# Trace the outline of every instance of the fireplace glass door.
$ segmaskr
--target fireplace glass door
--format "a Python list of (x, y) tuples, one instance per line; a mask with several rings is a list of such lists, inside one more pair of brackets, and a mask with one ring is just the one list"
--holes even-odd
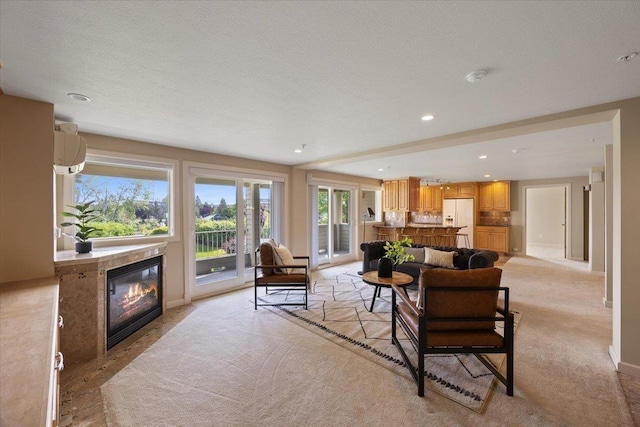
[(107, 302), (107, 350), (149, 322), (162, 314), (162, 256), (150, 259), (124, 266), (107, 272), (107, 291), (108, 295)]

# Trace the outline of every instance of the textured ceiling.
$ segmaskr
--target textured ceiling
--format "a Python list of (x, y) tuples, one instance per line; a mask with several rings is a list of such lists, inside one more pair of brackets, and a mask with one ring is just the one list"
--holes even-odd
[[(587, 174), (589, 166), (603, 165), (603, 145), (611, 142), (611, 123), (597, 124), (527, 136), (399, 156), (382, 150), (388, 147), (627, 98), (640, 96), (640, 58), (624, 64), (615, 58), (640, 49), (640, 1), (594, 2), (186, 2), (123, 2), (1, 1), (0, 6), (0, 85), (6, 94), (53, 102), (57, 119), (77, 123), (82, 131), (294, 165), (306, 164), (333, 171), (380, 178), (409, 175), (454, 180), (482, 180), (477, 174), (489, 173), (499, 179), (523, 179)], [(470, 84), (463, 76), (481, 67), (490, 71), (486, 79)], [(81, 103), (66, 96), (71, 91), (90, 96), (90, 103)], [(437, 116), (431, 123), (419, 120), (427, 112)], [(303, 144), (307, 146), (300, 155), (292, 151)], [(478, 154), (490, 155), (479, 164)], [(517, 156), (511, 153), (512, 148), (522, 148)], [(332, 158), (348, 159), (334, 164)]]

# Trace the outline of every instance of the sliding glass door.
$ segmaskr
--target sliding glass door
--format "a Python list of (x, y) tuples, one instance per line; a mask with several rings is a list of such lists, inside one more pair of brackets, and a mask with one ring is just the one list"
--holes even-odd
[(318, 264), (333, 263), (352, 254), (351, 246), (355, 224), (352, 217), (352, 190), (322, 186), (318, 186), (317, 195), (317, 246)]
[(238, 239), (241, 235), (242, 227), (238, 220), (237, 210), (238, 206), (238, 181), (225, 178), (220, 178), (197, 176), (195, 180), (195, 209), (194, 213), (195, 229), (194, 238), (196, 271), (196, 286), (203, 286), (215, 282), (236, 279), (238, 275)]
[(189, 175), (189, 186), (191, 202), (188, 221), (189, 232), (188, 267), (188, 279), (190, 283), (190, 295), (195, 297), (238, 287), (253, 279), (254, 254), (261, 241), (271, 238), (279, 239), (278, 227), (282, 201), (283, 183), (249, 176), (200, 168), (191, 168)]

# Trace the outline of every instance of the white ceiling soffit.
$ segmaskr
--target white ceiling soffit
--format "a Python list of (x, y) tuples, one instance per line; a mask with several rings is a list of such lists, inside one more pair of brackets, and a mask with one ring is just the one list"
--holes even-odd
[[(538, 2), (152, 2), (0, 1), (0, 85), (6, 94), (54, 103), (56, 118), (77, 123), (82, 131), (293, 165), (364, 152), (633, 97), (640, 96), (640, 58), (623, 64), (615, 58), (640, 49), (638, 26), (640, 1)], [(521, 153), (544, 157), (543, 146), (555, 150), (537, 164), (530, 158), (531, 170), (512, 161), (494, 164), (497, 153), (487, 159), (505, 179), (523, 179), (544, 171), (553, 176), (586, 175), (585, 167), (602, 164), (602, 151), (581, 146), (576, 137), (548, 134), (540, 141), (494, 141), (485, 148), (537, 146)], [(459, 164), (462, 153), (451, 147), (440, 152), (424, 151), (412, 156), (381, 156), (381, 162), (393, 176), (444, 174), (471, 175), (469, 163)], [(357, 175), (378, 177), (379, 162), (370, 161), (326, 168)], [(612, 138), (598, 125), (589, 125), (579, 137), (605, 144)], [(489, 74), (478, 82), (468, 83), (464, 76), (481, 68)], [(70, 92), (86, 94), (92, 101), (83, 103), (67, 97)], [(430, 123), (419, 120), (425, 114), (436, 115)], [(302, 153), (293, 153), (305, 143)], [(559, 152), (573, 154), (558, 158)]]

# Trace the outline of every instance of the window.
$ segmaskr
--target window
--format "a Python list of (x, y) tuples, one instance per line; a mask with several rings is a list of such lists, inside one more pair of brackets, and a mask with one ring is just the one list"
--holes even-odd
[(94, 205), (101, 213), (101, 218), (94, 224), (98, 231), (95, 235), (99, 238), (164, 235), (173, 235), (171, 192), (173, 173), (173, 164), (93, 155), (88, 155), (83, 171), (75, 176), (74, 189), (74, 204), (96, 201)]

